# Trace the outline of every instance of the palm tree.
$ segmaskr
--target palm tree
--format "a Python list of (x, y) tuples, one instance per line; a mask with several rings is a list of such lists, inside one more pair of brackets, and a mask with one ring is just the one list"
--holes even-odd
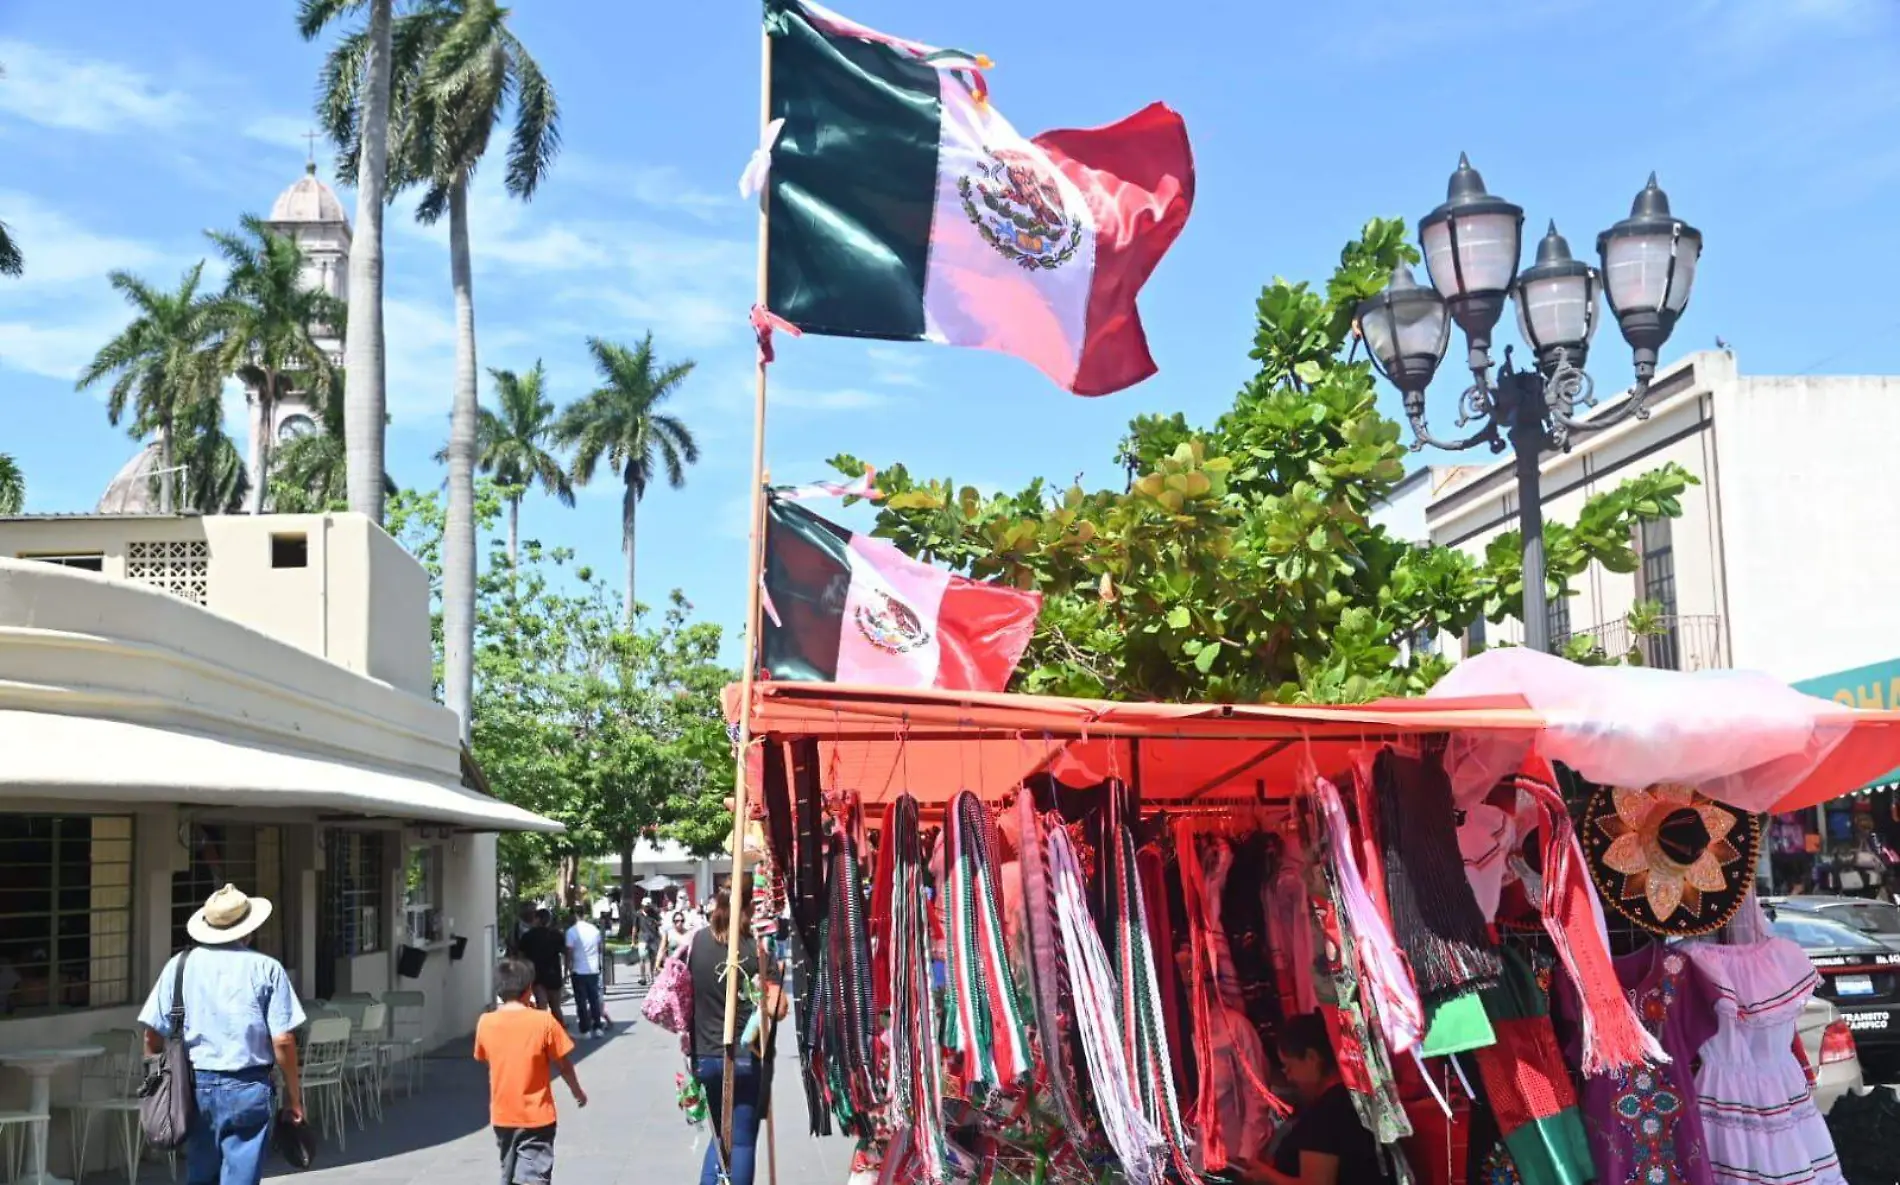
[(429, 224), (448, 214), (450, 263), (456, 322), (456, 360), (448, 451), (448, 484), (443, 563), (445, 701), (461, 720), (465, 740), (469, 734), (472, 697), (476, 568), (474, 477), (477, 455), (477, 364), (468, 221), (468, 186), (497, 126), (512, 112), (504, 185), (509, 194), (528, 201), (544, 179), (561, 142), (557, 98), (538, 64), (507, 26), (508, 11), (491, 0), (421, 0), (392, 26), (389, 171), (394, 188), (421, 187), (418, 218)]
[(623, 619), (631, 625), (635, 610), (636, 508), (663, 465), (669, 485), (679, 489), (685, 482), (685, 466), (697, 462), (700, 453), (693, 435), (677, 417), (658, 410), (695, 367), (691, 360), (664, 365), (655, 358), (651, 332), (633, 349), (591, 336), (587, 342), (603, 384), (567, 410), (556, 427), (556, 439), (575, 449), (574, 479), (578, 485), (591, 481), (602, 458), (624, 485), (622, 504), (623, 547), (626, 559), (626, 580)]
[(490, 369), (499, 401), (499, 413), (479, 407), (477, 425), (478, 467), (508, 489), (509, 515), (508, 555), (511, 568), (517, 564), (519, 510), (527, 486), (538, 483), (544, 492), (571, 508), (575, 502), (572, 484), (560, 460), (542, 446), (552, 438), (557, 408), (544, 394), (545, 372), (540, 360), (524, 377), (505, 369)]
[(243, 512), (251, 486), (249, 471), (237, 446), (224, 430), (222, 402), (214, 399), (198, 401), (180, 410), (174, 459), (183, 477), (181, 507), (205, 514), (233, 514)]
[(0, 515), (17, 515), (24, 509), (26, 487), (23, 474), (13, 457), (8, 454), (0, 453)]
[(242, 220), (243, 233), (207, 232), (231, 269), (223, 295), (214, 302), (212, 314), (225, 336), (221, 358), (225, 371), (245, 380), (253, 406), (250, 513), (262, 513), (268, 481), (275, 407), (279, 398), (300, 386), (320, 409), (334, 384), (333, 364), (312, 336), (314, 328), (342, 323), (344, 305), (323, 291), (303, 284), (303, 254), (295, 240), (272, 231), (263, 220), (247, 214)]
[[(392, 0), (301, 0), (298, 29), (305, 40), (313, 40), (326, 26), (365, 7), (370, 10), (366, 29), (345, 39), (342, 56), (328, 60), (320, 84), (319, 113), (336, 146), (354, 160), (357, 183), (356, 225), (348, 281), (351, 300), (344, 341), (349, 435), (345, 437), (350, 509), (383, 522), (385, 468), (386, 376), (383, 301), (382, 219), (385, 204), (391, 77)], [(353, 71), (347, 84), (335, 70), (344, 65)]]
[[(273, 509), (283, 513), (320, 513), (348, 506), (348, 416), (352, 402), (348, 397), (347, 377), (341, 392), (334, 392), (321, 409), (321, 430), (306, 433), (281, 444), (271, 477), (271, 498)], [(395, 493), (396, 486), (385, 473), (382, 494)]]
[(132, 322), (100, 350), (78, 378), (77, 387), (83, 391), (114, 375), (107, 397), (108, 421), (116, 427), (131, 410), (130, 433), (139, 440), (156, 433), (159, 451), (159, 502), (161, 513), (173, 512), (175, 480), (173, 445), (180, 416), (199, 401), (218, 401), (221, 381), (216, 345), (218, 332), (212, 299), (198, 293), (204, 265), (201, 261), (185, 272), (175, 292), (160, 291), (126, 271), (111, 272), (109, 282), (136, 312)]
[(0, 222), (0, 275), (17, 277), (22, 274), (24, 264), (23, 255), (5, 223)]

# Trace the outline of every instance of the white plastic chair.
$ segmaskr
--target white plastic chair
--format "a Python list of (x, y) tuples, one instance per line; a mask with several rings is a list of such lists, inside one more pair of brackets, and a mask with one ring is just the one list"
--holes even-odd
[(0, 1111), (0, 1162), (4, 1162), (9, 1181), (24, 1181), (31, 1163), (32, 1149), (36, 1140), (42, 1141), (48, 1138), (48, 1117), (29, 1111)]
[(347, 1093), (346, 1067), (351, 1041), (352, 1025), (346, 1017), (326, 1016), (312, 1021), (308, 1026), (301, 1080), (307, 1108), (318, 1121), (320, 1133), (327, 1139), (334, 1123), (340, 1149), (347, 1146), (344, 1106)]
[(142, 1033), (125, 1028), (99, 1032), (91, 1041), (105, 1051), (81, 1064), (78, 1097), (63, 1107), (70, 1112), (70, 1131), (76, 1175), (84, 1176), (94, 1126), (99, 1120), (115, 1121), (117, 1144), (130, 1183), (136, 1185), (138, 1168), (144, 1152), (145, 1140), (139, 1117), (137, 1096), (143, 1077), (146, 1060)]
[(426, 1066), (424, 1043), (426, 1027), (426, 994), (420, 991), (407, 990), (386, 992), (382, 1001), (388, 1007), (389, 1033), (383, 1046), (387, 1065), (401, 1070), (406, 1095), (413, 1095), (422, 1084)]
[(363, 1007), (361, 1023), (353, 1026), (344, 1068), (344, 1077), (360, 1128), (366, 1127), (366, 1113), (372, 1113), (380, 1123), (384, 1118), (382, 1100), (383, 1043), (387, 1033), (387, 1006), (381, 1003), (371, 1003)]

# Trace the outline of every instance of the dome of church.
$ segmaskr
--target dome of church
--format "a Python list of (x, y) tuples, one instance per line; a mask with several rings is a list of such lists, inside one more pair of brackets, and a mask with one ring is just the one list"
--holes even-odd
[(98, 502), (95, 514), (150, 514), (159, 512), (160, 497), (154, 478), (160, 466), (160, 450), (156, 440), (146, 446), (120, 469)]
[(278, 196), (272, 207), (268, 221), (278, 223), (347, 223), (343, 208), (333, 191), (316, 177), (316, 165), (312, 163), (307, 166), (306, 173)]

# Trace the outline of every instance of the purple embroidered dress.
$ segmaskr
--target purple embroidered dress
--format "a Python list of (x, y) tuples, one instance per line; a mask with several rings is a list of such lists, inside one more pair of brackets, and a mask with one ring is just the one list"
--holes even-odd
[[(1587, 1077), (1579, 1096), (1591, 1152), (1597, 1167), (1599, 1185), (1715, 1185), (1698, 1108), (1692, 1068), (1697, 1051), (1717, 1030), (1716, 1016), (1693, 964), (1682, 952), (1657, 944), (1613, 960), (1618, 979), (1640, 1018), (1671, 1058), (1671, 1063)], [(1571, 1018), (1577, 1015), (1575, 990), (1559, 980)]]

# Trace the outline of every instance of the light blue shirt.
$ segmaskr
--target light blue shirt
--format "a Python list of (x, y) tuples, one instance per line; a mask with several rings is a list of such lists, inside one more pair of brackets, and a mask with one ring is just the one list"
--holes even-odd
[[(198, 1070), (231, 1073), (275, 1064), (272, 1038), (294, 1032), (307, 1019), (283, 966), (275, 959), (240, 944), (196, 947), (184, 967), (185, 1040), (191, 1063)], [(139, 1022), (172, 1040), (170, 1015), (177, 961), (177, 955), (165, 965), (139, 1017)]]

